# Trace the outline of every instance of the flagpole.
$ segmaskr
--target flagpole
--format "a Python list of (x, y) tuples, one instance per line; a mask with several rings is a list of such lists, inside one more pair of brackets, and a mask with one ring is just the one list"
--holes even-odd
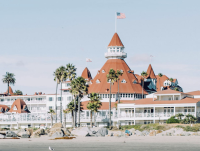
[(117, 14), (116, 16), (117, 12), (115, 12), (115, 32), (117, 32)]

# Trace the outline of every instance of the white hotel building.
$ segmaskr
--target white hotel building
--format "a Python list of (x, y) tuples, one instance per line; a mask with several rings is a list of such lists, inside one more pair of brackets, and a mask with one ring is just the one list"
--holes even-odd
[[(158, 81), (158, 76), (155, 75), (153, 69), (150, 65), (147, 71), (148, 75), (144, 81), (146, 84), (144, 88), (141, 86), (142, 80), (141, 76), (134, 74), (134, 71), (130, 69), (124, 60), (128, 56), (124, 51), (124, 47), (117, 33), (115, 33), (108, 47), (108, 51), (104, 55), (108, 59), (106, 62), (93, 79), (88, 68), (85, 68), (81, 76), (88, 81), (89, 93), (95, 92), (100, 94), (102, 106), (96, 116), (96, 120), (97, 126), (106, 126), (109, 120), (109, 100), (110, 84), (107, 80), (106, 76), (111, 68), (115, 70), (120, 70), (124, 73), (120, 78), (118, 91), (118, 84), (116, 81), (111, 89), (111, 102), (112, 111), (111, 113), (113, 125), (145, 124), (152, 123), (164, 123), (170, 117), (179, 113), (183, 113), (184, 115), (191, 114), (199, 118), (200, 108), (200, 91), (197, 91), (188, 93), (180, 92), (182, 89), (178, 84), (176, 79), (171, 83), (166, 83), (166, 75)], [(10, 96), (7, 96), (8, 93), (0, 94), (0, 127), (10, 127), (14, 128), (23, 127), (50, 127), (51, 119), (48, 113), (49, 109), (55, 109), (56, 94), (45, 94), (41, 92), (31, 95), (13, 96), (11, 87), (9, 88)], [(90, 112), (86, 107), (89, 100), (88, 96), (86, 95), (81, 100), (83, 111), (81, 114), (81, 125), (86, 126), (90, 124)], [(67, 81), (63, 83), (62, 108), (66, 110), (68, 102), (72, 101), (72, 94), (69, 92), (70, 88), (70, 83)], [(58, 121), (60, 121), (60, 106), (61, 96), (57, 95), (58, 99), (57, 103), (58, 109), (57, 113)], [(66, 115), (67, 126), (71, 128), (71, 115), (70, 113)], [(179, 87), (180, 91), (171, 90), (176, 86)], [(118, 103), (117, 94), (119, 90), (120, 102)], [(141, 98), (143, 93), (144, 99)], [(54, 123), (55, 121), (55, 114), (54, 116)], [(161, 83), (157, 84), (160, 80)]]

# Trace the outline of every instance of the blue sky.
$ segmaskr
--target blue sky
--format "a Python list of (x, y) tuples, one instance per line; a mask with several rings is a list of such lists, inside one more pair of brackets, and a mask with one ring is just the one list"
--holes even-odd
[[(7, 72), (15, 73), (17, 80), (13, 90), (19, 89), (28, 94), (34, 94), (34, 92), (55, 93), (55, 88), (56, 84), (53, 80), (53, 71), (58, 67), (72, 62), (77, 68), (78, 75), (80, 75), (86, 65), (85, 59), (89, 58), (93, 61), (87, 65), (93, 76), (93, 78), (106, 61), (104, 54), (107, 50), (107, 47), (115, 31), (115, 12), (121, 12), (126, 14), (126, 19), (117, 20), (117, 31), (124, 45), (128, 56), (125, 60), (131, 69), (140, 74), (143, 70), (147, 70), (150, 60), (149, 55), (154, 56), (151, 63), (156, 74), (160, 72), (166, 75), (170, 78), (177, 78), (180, 85), (183, 89), (186, 92), (200, 89), (200, 82), (199, 78), (200, 72), (200, 62), (199, 64), (200, 48), (200, 1), (198, 0), (150, 0), (75, 0), (71, 1), (67, 0), (60, 0), (56, 1), (52, 0), (0, 0), (0, 75), (4, 75)], [(0, 82), (0, 91), (5, 93), (6, 85)]]

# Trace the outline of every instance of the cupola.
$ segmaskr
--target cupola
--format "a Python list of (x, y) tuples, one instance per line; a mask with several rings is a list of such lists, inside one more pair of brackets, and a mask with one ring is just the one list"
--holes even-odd
[(127, 57), (127, 53), (124, 52), (124, 46), (121, 41), (117, 33), (115, 33), (112, 38), (107, 48), (108, 51), (105, 53), (105, 57), (108, 59), (123, 59)]

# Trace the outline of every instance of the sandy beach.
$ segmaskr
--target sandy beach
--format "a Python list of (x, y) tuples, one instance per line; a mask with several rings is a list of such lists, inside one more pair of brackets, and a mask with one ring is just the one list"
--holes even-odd
[(74, 151), (78, 150), (85, 151), (92, 151), (113, 150), (117, 151), (126, 150), (133, 150), (142, 151), (146, 150), (155, 151), (165, 151), (169, 150), (182, 151), (189, 151), (187, 150), (194, 151), (199, 150), (200, 146), (200, 137), (198, 136), (143, 136), (117, 137), (78, 137), (74, 139), (70, 140), (50, 140), (48, 136), (43, 136), (39, 138), (21, 139), (0, 139), (0, 151), (47, 151), (49, 146), (55, 149), (55, 151)]

